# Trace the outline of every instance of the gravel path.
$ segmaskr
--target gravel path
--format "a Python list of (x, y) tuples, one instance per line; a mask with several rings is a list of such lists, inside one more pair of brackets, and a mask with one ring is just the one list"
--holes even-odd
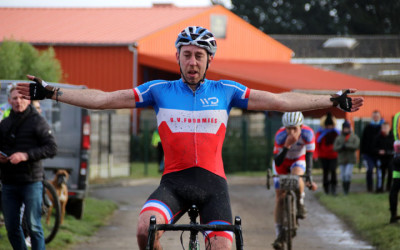
[[(109, 185), (92, 188), (90, 195), (97, 198), (114, 200), (119, 205), (119, 209), (114, 213), (107, 226), (102, 227), (89, 241), (71, 248), (75, 250), (108, 249), (116, 250), (123, 249), (138, 249), (136, 242), (136, 225), (139, 212), (145, 200), (156, 187), (159, 181), (155, 179), (144, 179), (142, 180), (133, 180), (121, 182), (115, 185)], [(274, 189), (267, 190), (265, 186), (265, 178), (259, 177), (240, 177), (232, 176), (228, 178), (233, 215), (239, 215), (242, 219), (243, 234), (246, 250), (272, 249), (271, 244), (275, 237), (273, 218), (274, 196)], [(308, 213), (308, 218), (300, 222), (300, 227), (294, 242), (294, 249), (374, 249), (370, 245), (354, 236), (342, 222), (320, 205), (310, 191), (307, 191), (306, 202)], [(180, 244), (180, 232), (169, 232), (164, 234), (162, 241), (165, 250), (174, 249), (183, 249)], [(179, 223), (189, 223), (185, 215)], [(188, 233), (184, 233), (184, 239), (188, 239)]]

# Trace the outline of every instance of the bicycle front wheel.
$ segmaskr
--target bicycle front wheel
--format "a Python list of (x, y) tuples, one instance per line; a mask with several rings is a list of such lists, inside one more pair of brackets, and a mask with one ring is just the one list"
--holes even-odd
[(288, 250), (291, 250), (292, 248), (292, 241), (294, 229), (294, 200), (292, 195), (286, 195), (285, 202), (285, 208), (284, 215), (286, 219), (286, 229), (287, 229), (285, 233), (285, 242)]
[(42, 214), (42, 225), (45, 238), (45, 243), (51, 242), (56, 235), (60, 226), (61, 212), (61, 208), (58, 196), (54, 187), (47, 181), (43, 181), (44, 189), (43, 197)]

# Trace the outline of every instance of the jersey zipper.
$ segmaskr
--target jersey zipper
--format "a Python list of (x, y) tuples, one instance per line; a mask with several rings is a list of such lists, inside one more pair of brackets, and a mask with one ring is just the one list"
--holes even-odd
[[(198, 165), (198, 161), (197, 146), (197, 124), (198, 123), (194, 122), (194, 142), (195, 158), (195, 164)], [(196, 106), (196, 96), (197, 88), (194, 92), (193, 90), (194, 103), (192, 119), (192, 123), (196, 118), (195, 116)]]

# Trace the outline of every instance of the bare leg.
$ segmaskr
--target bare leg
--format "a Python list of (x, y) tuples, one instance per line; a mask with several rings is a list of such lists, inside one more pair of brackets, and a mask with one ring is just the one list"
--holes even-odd
[[(154, 215), (156, 216), (156, 223), (159, 224), (165, 224), (165, 222), (164, 218), (161, 214), (154, 211), (146, 211), (141, 214), (140, 214), (138, 223), (137, 228), (137, 240), (139, 248), (142, 250), (146, 249), (147, 242), (148, 238), (148, 230), (151, 216)], [(157, 231), (157, 236), (156, 234), (154, 245), (154, 249), (158, 250), (162, 249), (161, 245), (159, 241), (163, 233), (163, 231)]]
[[(217, 237), (212, 237), (206, 244), (206, 246), (205, 246), (207, 250), (211, 249), (214, 250), (230, 250), (232, 247), (232, 242), (228, 239), (224, 237), (216, 236)], [(211, 247), (208, 247), (209, 246)]]
[[(292, 174), (297, 175), (302, 175), (304, 174), (304, 170), (302, 168), (298, 167), (294, 167), (291, 171)], [(304, 187), (305, 185), (303, 179), (303, 178), (299, 178), (299, 190), (301, 195), (304, 191)]]
[(283, 201), (284, 195), (284, 191), (277, 189), (276, 188), (275, 203), (274, 216), (275, 220), (275, 224), (280, 224), (282, 215)]

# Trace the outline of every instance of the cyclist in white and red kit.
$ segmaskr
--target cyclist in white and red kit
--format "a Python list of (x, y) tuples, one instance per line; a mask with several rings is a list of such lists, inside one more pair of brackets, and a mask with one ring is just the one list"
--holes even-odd
[[(304, 120), (303, 114), (300, 112), (287, 112), (283, 114), (282, 120), (283, 126), (276, 133), (275, 137), (274, 152), (273, 171), (275, 175), (283, 175), (288, 174), (301, 175), (306, 174), (306, 185), (311, 188), (312, 184), (311, 173), (313, 159), (313, 155), (315, 148), (315, 138), (313, 130), (308, 126), (303, 124)], [(272, 246), (276, 249), (281, 249), (282, 247), (283, 235), (281, 234), (282, 228), (280, 224), (282, 214), (284, 194), (284, 191), (279, 189), (279, 178), (275, 177), (274, 180), (274, 184), (276, 191), (276, 198), (274, 214), (275, 219), (276, 239)], [(303, 179), (299, 177), (299, 187), (296, 200), (297, 204), (297, 218), (302, 219), (306, 217), (306, 210), (304, 206), (304, 199), (305, 195), (304, 190), (305, 185)]]

